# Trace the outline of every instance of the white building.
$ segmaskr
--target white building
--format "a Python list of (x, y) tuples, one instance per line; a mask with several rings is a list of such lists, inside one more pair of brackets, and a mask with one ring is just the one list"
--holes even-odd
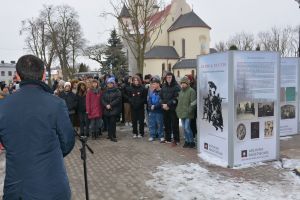
[(13, 81), (13, 77), (15, 76), (16, 72), (16, 65), (15, 61), (11, 61), (11, 63), (6, 63), (3, 61), (1, 61), (0, 66), (0, 82), (4, 81), (4, 82), (8, 84), (9, 83)]
[[(156, 11), (157, 7), (153, 7), (153, 10), (156, 10), (150, 19), (152, 26), (160, 27), (159, 29), (155, 29), (155, 33), (149, 39), (149, 44), (153, 44), (151, 48), (147, 48), (144, 59), (143, 74), (149, 74), (162, 76), (167, 71), (173, 72), (177, 78), (183, 77), (185, 75), (190, 74), (194, 76), (196, 75), (197, 56), (211, 53), (210, 44), (210, 33), (211, 27), (206, 24), (192, 9), (190, 5), (184, 0), (172, 0), (170, 4), (160, 11)], [(125, 41), (124, 45), (127, 50), (129, 70), (133, 75), (137, 70), (137, 63), (129, 46)], [(130, 24), (130, 13), (126, 6), (124, 6), (119, 17), (122, 18), (125, 24)]]

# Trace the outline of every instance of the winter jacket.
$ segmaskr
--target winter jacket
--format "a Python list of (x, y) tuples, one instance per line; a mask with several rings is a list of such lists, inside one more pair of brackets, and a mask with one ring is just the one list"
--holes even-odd
[[(148, 92), (148, 110), (151, 112), (162, 112), (162, 107), (160, 101), (160, 90), (152, 90), (154, 91)], [(154, 110), (151, 109), (152, 105), (154, 105)]]
[(76, 96), (77, 102), (77, 112), (80, 113), (86, 113), (86, 95), (84, 95), (82, 96), (77, 94)]
[(175, 110), (177, 105), (177, 100), (178, 94), (180, 90), (180, 86), (175, 81), (170, 84), (170, 85), (167, 83), (164, 84), (160, 92), (161, 104), (167, 104), (170, 109), (171, 110)]
[(178, 104), (176, 108), (176, 113), (179, 119), (187, 118), (192, 119), (194, 118), (194, 111), (196, 104), (196, 93), (194, 89), (190, 87), (187, 88), (183, 90), (183, 88), (179, 93), (178, 100)]
[(129, 98), (130, 86), (131, 88), (130, 84), (124, 84), (122, 88), (122, 91), (123, 103), (129, 103)]
[(103, 112), (103, 110), (101, 102), (102, 94), (100, 90), (100, 89), (95, 90), (91, 89), (89, 89), (86, 96), (86, 110), (88, 114), (88, 117), (89, 119), (100, 118), (98, 117), (102, 118)]
[(129, 101), (131, 105), (131, 108), (137, 110), (143, 108), (144, 108), (144, 104), (147, 104), (147, 91), (144, 86), (140, 85), (138, 86), (132, 85), (129, 90)]
[(0, 102), (0, 139), (6, 150), (6, 174), (4, 186), (4, 200), (15, 200), (19, 199), (26, 200), (36, 200), (40, 199), (45, 200), (61, 199), (70, 200), (71, 193), (63, 159), (74, 147), (75, 139), (74, 130), (70, 121), (67, 106), (63, 100), (49, 93), (51, 89), (45, 83), (34, 81), (21, 82), (21, 89)]
[(77, 99), (75, 94), (71, 91), (69, 92), (63, 92), (59, 93), (59, 97), (65, 100), (69, 113), (70, 114), (75, 114), (76, 109), (77, 105)]
[[(122, 109), (122, 95), (119, 89), (117, 88), (106, 88), (108, 89), (104, 92), (102, 97), (101, 100), (104, 111), (104, 115), (107, 116), (114, 116), (119, 115)], [(111, 109), (108, 110), (106, 107), (107, 105), (111, 105)]]

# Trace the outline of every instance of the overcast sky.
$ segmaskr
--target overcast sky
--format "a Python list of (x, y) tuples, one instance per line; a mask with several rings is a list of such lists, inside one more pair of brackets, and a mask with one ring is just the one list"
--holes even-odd
[[(295, 26), (300, 24), (300, 9), (295, 0), (187, 0), (197, 14), (212, 28), (211, 33), (211, 47), (214, 47), (215, 43), (221, 40), (226, 40), (235, 33), (243, 31), (255, 33), (260, 31), (267, 30), (276, 25), (280, 27), (288, 25)], [(99, 18), (100, 12), (111, 9), (109, 0), (50, 0), (28, 0), (24, 1), (16, 0), (2, 1), (0, 16), (0, 60), (4, 60), (8, 62), (12, 60), (17, 60), (22, 54), (27, 53), (24, 49), (24, 37), (19, 35), (22, 20), (38, 16), (39, 12), (42, 8), (43, 4), (51, 4), (56, 5), (67, 4), (75, 8), (79, 15), (79, 19), (86, 39), (92, 44), (107, 42), (106, 41), (109, 35), (109, 31), (116, 25), (115, 20)], [(92, 62), (84, 61), (90, 65), (94, 65)], [(170, 2), (170, 0), (165, 1)]]

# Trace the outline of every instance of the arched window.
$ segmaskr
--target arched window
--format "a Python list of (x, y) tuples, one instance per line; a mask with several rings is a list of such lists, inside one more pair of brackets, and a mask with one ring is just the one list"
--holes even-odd
[(180, 77), (180, 71), (178, 69), (177, 73), (177, 77)]
[(171, 64), (169, 62), (168, 67), (168, 71), (171, 72)]
[(195, 75), (195, 71), (193, 70), (192, 69), (191, 73), (194, 79)]
[(1, 71), (1, 76), (5, 76), (5, 71)]
[(185, 39), (182, 39), (182, 57), (185, 58)]
[(165, 67), (165, 63), (163, 63), (162, 66), (162, 75), (163, 75), (166, 69)]

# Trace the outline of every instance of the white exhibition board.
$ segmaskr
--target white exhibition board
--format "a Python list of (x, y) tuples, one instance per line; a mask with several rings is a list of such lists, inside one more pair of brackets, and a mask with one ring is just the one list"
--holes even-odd
[(273, 52), (243, 51), (230, 51), (228, 52), (199, 56), (198, 61), (198, 120), (198, 127), (200, 131), (199, 138), (199, 151), (218, 158), (227, 163), (231, 167), (244, 164), (278, 159), (279, 153), (279, 100), (279, 80), (280, 58), (279, 53)]
[(281, 111), (280, 120), (280, 136), (285, 136), (298, 134), (298, 118), (299, 100), (298, 96), (299, 76), (299, 58), (281, 58), (281, 71), (280, 76), (281, 74), (280, 97), (280, 107)]
[(220, 53), (218, 54), (212, 54), (201, 57), (198, 63), (198, 94), (198, 113), (197, 118), (201, 121), (198, 124), (201, 137), (199, 145), (201, 152), (205, 152), (214, 156), (228, 163), (228, 92), (228, 68), (229, 70), (228, 61), (228, 53)]

